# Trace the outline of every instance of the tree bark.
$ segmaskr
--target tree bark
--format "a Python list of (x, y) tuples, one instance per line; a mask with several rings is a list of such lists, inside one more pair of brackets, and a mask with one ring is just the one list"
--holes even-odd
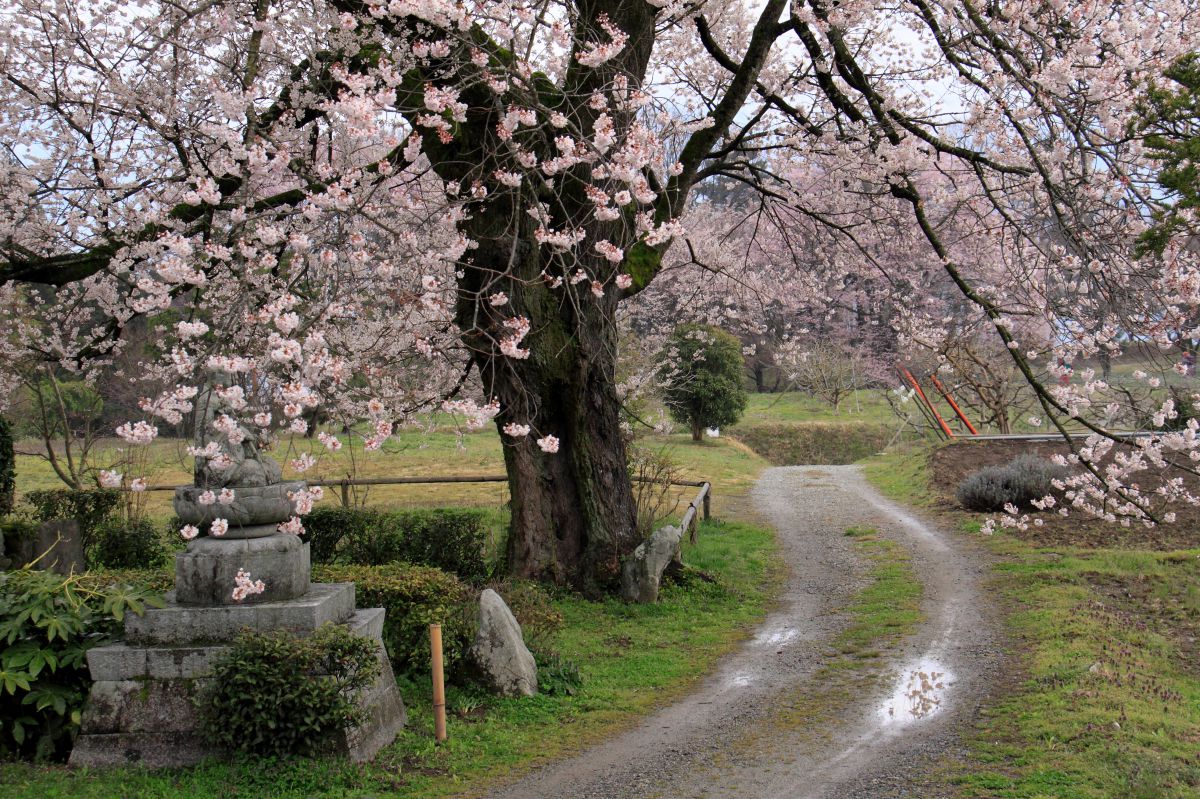
[[(500, 429), (511, 495), (511, 524), (507, 548), (508, 562), (513, 576), (550, 581), (571, 586), (593, 597), (612, 589), (620, 578), (621, 559), (640, 543), (616, 386), (616, 326), (603, 318), (615, 312), (616, 296), (577, 303), (565, 302), (540, 285), (515, 289), (509, 313), (525, 313), (534, 323), (527, 341), (531, 354), (528, 359), (514, 359), (480, 347), (475, 357), (488, 395), (499, 400), (503, 411), (495, 422)], [(531, 425), (533, 432), (521, 438), (504, 434), (503, 427), (509, 422)], [(544, 452), (537, 440), (550, 435), (558, 439), (557, 452)]]

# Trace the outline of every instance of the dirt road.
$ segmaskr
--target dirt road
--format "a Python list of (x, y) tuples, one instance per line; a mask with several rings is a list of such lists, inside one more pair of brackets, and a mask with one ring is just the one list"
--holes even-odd
[[(692, 695), (656, 713), (628, 732), (572, 758), (552, 764), (491, 795), (497, 799), (613, 799), (628, 797), (751, 799), (782, 797), (843, 799), (927, 796), (918, 786), (929, 762), (957, 744), (957, 733), (974, 712), (1000, 667), (995, 615), (980, 586), (985, 570), (980, 552), (879, 496), (854, 466), (798, 466), (767, 470), (751, 496), (758, 513), (776, 528), (790, 573), (778, 607), (740, 650), (726, 658)], [(851, 527), (872, 527), (907, 550), (923, 587), (923, 620), (916, 632), (893, 651), (881, 691), (860, 697), (824, 730), (792, 729), (776, 723), (774, 711), (791, 696), (817, 688), (810, 680), (830, 654), (828, 643), (846, 622), (838, 611), (864, 582), (865, 569), (844, 532)]]

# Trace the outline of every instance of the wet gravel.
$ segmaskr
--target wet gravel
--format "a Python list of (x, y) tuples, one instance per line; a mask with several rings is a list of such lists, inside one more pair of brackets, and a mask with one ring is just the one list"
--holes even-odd
[[(964, 537), (947, 534), (877, 494), (854, 466), (799, 466), (768, 469), (751, 493), (755, 511), (776, 529), (790, 573), (776, 608), (743, 647), (723, 660), (694, 693), (644, 720), (638, 726), (576, 756), (553, 763), (490, 795), (496, 799), (653, 797), (867, 799), (931, 795), (927, 780), (931, 764), (960, 750), (959, 733), (973, 717), (1001, 669), (996, 612), (983, 593), (987, 557)], [(828, 643), (847, 622), (839, 610), (864, 583), (866, 568), (844, 531), (853, 526), (872, 527), (905, 548), (924, 587), (924, 620), (915, 633), (894, 649), (878, 693), (861, 696), (824, 730), (796, 729), (776, 723), (776, 710), (791, 695), (813, 689), (811, 678), (831, 654)]]

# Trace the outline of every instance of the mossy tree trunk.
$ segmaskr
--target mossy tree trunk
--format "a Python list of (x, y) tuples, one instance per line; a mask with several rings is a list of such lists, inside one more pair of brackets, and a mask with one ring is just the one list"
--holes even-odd
[(13, 510), (15, 494), (15, 453), (10, 423), (4, 417), (0, 417), (0, 516), (9, 515)]

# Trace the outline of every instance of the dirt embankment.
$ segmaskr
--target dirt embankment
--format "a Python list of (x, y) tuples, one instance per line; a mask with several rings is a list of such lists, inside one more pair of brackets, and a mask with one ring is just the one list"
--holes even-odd
[[(1064, 517), (1053, 511), (1031, 514), (1043, 521), (1041, 526), (1030, 525), (1026, 531), (1014, 530), (1012, 535), (1040, 546), (1072, 546), (1088, 548), (1138, 549), (1166, 551), (1200, 547), (1200, 507), (1179, 503), (1171, 508), (1176, 514), (1175, 522), (1148, 528), (1136, 521), (1126, 527), (1077, 513)], [(961, 440), (941, 447), (930, 455), (931, 488), (936, 492), (939, 504), (947, 509), (960, 510), (954, 499), (956, 487), (969, 475), (986, 466), (1006, 464), (1024, 453), (1046, 458), (1070, 452), (1065, 442), (1039, 442), (1002, 440), (978, 441)], [(1182, 478), (1193, 492), (1200, 494), (1200, 478), (1169, 468), (1148, 470), (1139, 482), (1143, 491), (1151, 491), (1165, 479)]]

